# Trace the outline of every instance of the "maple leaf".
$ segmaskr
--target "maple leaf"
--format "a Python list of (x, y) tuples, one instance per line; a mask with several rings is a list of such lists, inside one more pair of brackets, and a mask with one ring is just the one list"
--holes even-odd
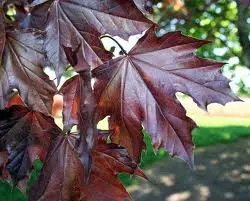
[[(8, 92), (9, 88), (8, 80), (7, 79), (7, 75), (5, 71), (0, 67), (0, 108), (3, 108), (7, 102), (6, 101), (4, 97)], [(4, 22), (4, 12), (1, 6), (2, 2), (1, 0), (0, 2), (0, 37), (0, 64), (1, 66), (4, 51), (6, 39), (5, 25)]]
[(100, 65), (104, 61), (111, 59), (111, 55), (105, 51), (99, 38), (103, 34), (107, 33), (127, 38), (131, 35), (143, 32), (151, 26), (150, 21), (145, 18), (135, 7), (132, 1), (113, 0), (105, 1), (96, 0), (88, 1), (75, 0), (69, 1), (65, 0), (53, 1), (48, 0), (41, 3), (36, 6), (44, 6), (44, 4), (51, 4), (48, 20), (48, 24), (46, 28), (47, 34), (45, 45), (48, 57), (56, 69), (56, 73), (59, 78), (64, 71), (64, 67), (69, 64), (64, 51), (64, 47), (69, 47), (75, 50), (81, 45), (80, 49), (82, 52), (82, 57), (85, 64), (89, 65), (93, 68)]
[[(16, 0), (0, 0), (0, 108), (6, 108), (0, 111), (0, 174), (3, 179), (7, 179), (11, 176), (15, 184), (25, 188), (25, 182), (32, 167), (34, 160), (39, 159), (45, 163), (38, 182), (31, 190), (29, 201), (63, 200), (82, 201), (119, 201), (132, 199), (117, 178), (119, 173), (127, 173), (146, 177), (138, 167), (142, 151), (145, 149), (142, 132), (143, 128), (150, 133), (155, 150), (162, 146), (171, 153), (187, 161), (189, 165), (193, 166), (193, 146), (191, 132), (196, 124), (186, 116), (186, 112), (176, 97), (176, 92), (181, 92), (190, 96), (204, 110), (209, 103), (216, 102), (223, 104), (238, 99), (230, 92), (229, 81), (220, 74), (221, 63), (196, 57), (194, 51), (208, 42), (184, 36), (179, 32), (170, 33), (158, 38), (154, 32), (154, 24), (141, 14), (151, 7), (150, 0)], [(59, 81), (69, 63), (78, 74), (65, 82), (60, 91), (64, 98), (64, 132), (56, 126), (50, 115), (54, 95), (57, 91), (56, 86), (43, 71), (47, 56), (54, 68)], [(115, 41), (111, 36), (101, 36), (105, 34), (119, 36), (127, 40), (130, 35), (147, 32), (129, 53), (124, 52), (125, 56), (111, 60), (112, 54), (104, 50), (100, 38), (109, 37)], [(97, 121), (109, 115), (109, 131), (97, 130)], [(69, 134), (73, 125), (77, 125), (78, 134)], [(13, 3), (15, 14), (10, 16), (7, 12)], [(91, 82), (95, 78), (94, 94)], [(37, 31), (28, 28), (36, 28), (44, 31)], [(108, 144), (109, 139), (113, 142)]]
[[(15, 105), (4, 110), (0, 110), (0, 153), (8, 152), (8, 158), (7, 163), (5, 168), (11, 175), (14, 183), (26, 178), (28, 174), (32, 167), (33, 162), (37, 159), (44, 160), (51, 140), (57, 136), (57, 131), (55, 132), (57, 128), (54, 122), (53, 118), (45, 116), (41, 113), (37, 112), (33, 112), (24, 107), (20, 105)], [(4, 160), (4, 157), (0, 157), (0, 160)]]
[(1, 29), (0, 34), (0, 64), (2, 60), (3, 50), (4, 52), (5, 40), (6, 40), (5, 37), (5, 27), (3, 17), (3, 12), (1, 8), (0, 6), (0, 31)]
[(133, 0), (136, 5), (143, 13), (152, 12), (152, 4), (151, 0)]
[(27, 13), (26, 17), (22, 20), (23, 19), (18, 19), (20, 26), (22, 29), (35, 28), (40, 30), (44, 30), (46, 26), (50, 4), (51, 3), (47, 3), (48, 0), (33, 0), (35, 1), (30, 1), (29, 4), (26, 5)]
[(57, 90), (55, 85), (53, 81), (50, 81), (48, 76), (43, 72), (43, 66), (44, 56), (42, 48), (43, 44), (43, 39), (41, 34), (36, 32), (24, 31), (8, 31), (6, 34), (6, 42), (4, 51), (3, 64), (0, 68), (0, 89), (2, 89), (0, 92), (1, 97), (0, 98), (1, 108), (3, 108), (7, 102), (8, 93), (13, 89), (17, 89), (20, 95), (24, 101), (30, 108), (34, 110), (39, 111), (45, 114), (50, 114), (52, 109), (53, 97)]
[(85, 71), (67, 81), (62, 87), (60, 91), (63, 95), (64, 99), (64, 109), (63, 114), (65, 126), (64, 127), (64, 132), (69, 132), (73, 125), (77, 125), (80, 134), (80, 138), (77, 144), (77, 150), (80, 156), (80, 160), (85, 166), (85, 179), (89, 178), (89, 173), (91, 166), (91, 158), (89, 150), (93, 148), (97, 134), (96, 123), (96, 101), (94, 96), (92, 92), (90, 71)]
[(137, 7), (143, 12), (145, 11), (145, 5), (147, 0), (133, 0)]
[(14, 92), (9, 99), (8, 103), (5, 108), (10, 108), (11, 106), (18, 105), (26, 107), (25, 106), (25, 105), (22, 100), (18, 93), (16, 92)]
[(60, 93), (63, 95), (63, 113), (64, 131), (66, 132), (70, 131), (73, 125), (78, 125), (78, 120), (80, 100), (82, 96), (80, 93), (80, 85), (81, 79), (79, 75), (77, 75), (73, 77), (65, 82), (61, 88), (59, 92)]
[[(101, 118), (109, 115), (114, 116), (114, 119), (121, 119), (120, 127), (125, 127), (131, 137), (135, 133), (137, 137), (133, 137), (133, 143), (136, 143), (134, 138), (142, 138), (138, 133), (141, 129), (140, 127), (141, 123), (150, 135), (155, 148), (163, 147), (172, 154), (184, 159), (191, 167), (193, 164), (193, 146), (191, 132), (195, 125), (193, 121), (186, 116), (185, 110), (178, 101), (174, 93), (181, 92), (190, 96), (200, 107), (205, 108), (210, 103), (215, 102), (224, 104), (230, 101), (239, 100), (231, 93), (228, 79), (221, 75), (219, 70), (223, 64), (210, 60), (203, 59), (195, 56), (194, 51), (198, 48), (207, 43), (207, 41), (198, 40), (190, 37), (185, 36), (178, 32), (169, 33), (159, 38), (155, 36), (154, 30), (150, 29), (145, 35), (130, 52), (126, 55), (110, 61), (93, 70), (93, 74), (97, 79), (94, 89), (98, 100), (98, 108)], [(130, 150), (133, 148), (124, 146)]]
[(80, 161), (77, 153), (74, 149), (74, 145), (77, 135), (72, 134), (64, 137), (60, 135), (52, 145), (46, 159), (45, 163), (38, 181), (31, 190), (29, 201), (38, 201), (54, 200), (52, 201), (66, 200), (79, 201), (77, 200), (88, 201), (109, 201), (122, 200), (126, 199), (131, 200), (131, 198), (117, 178), (117, 175), (122, 172), (132, 174), (136, 174), (143, 177), (145, 176), (128, 155), (125, 149), (113, 144), (106, 144), (106, 142), (99, 141), (97, 146), (92, 152), (92, 156), (93, 162), (89, 182), (85, 183), (83, 179), (84, 167)]
[(9, 87), (10, 89), (8, 78), (8, 76), (5, 70), (0, 66), (0, 109), (5, 107), (5, 106), (7, 103), (7, 95), (9, 92)]
[(109, 122), (110, 138), (113, 143), (121, 145), (127, 149), (129, 153), (137, 163), (139, 163), (141, 158), (141, 154), (144, 149), (145, 151), (146, 146), (144, 142), (143, 137), (142, 128), (140, 122), (136, 122), (133, 127), (131, 127), (128, 129), (126, 125), (123, 121), (121, 117), (119, 116), (114, 115), (109, 118)]

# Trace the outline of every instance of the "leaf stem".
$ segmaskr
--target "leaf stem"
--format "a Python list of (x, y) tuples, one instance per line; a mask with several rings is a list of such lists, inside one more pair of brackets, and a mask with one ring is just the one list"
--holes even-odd
[(128, 53), (126, 51), (118, 41), (112, 37), (108, 35), (104, 35), (100, 37), (100, 39), (107, 38), (108, 38), (112, 40), (118, 45), (122, 52), (126, 55), (128, 55)]

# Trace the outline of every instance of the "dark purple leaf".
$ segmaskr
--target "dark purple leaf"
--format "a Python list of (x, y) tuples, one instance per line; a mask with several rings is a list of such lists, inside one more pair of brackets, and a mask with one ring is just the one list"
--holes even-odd
[(110, 134), (110, 138), (113, 143), (121, 145), (127, 149), (129, 153), (137, 163), (139, 163), (141, 158), (141, 154), (144, 149), (146, 148), (145, 144), (143, 140), (142, 128), (139, 122), (134, 124), (135, 126), (132, 128), (128, 128), (120, 116), (114, 116), (116, 115), (109, 117), (109, 128), (111, 132)]
[(60, 136), (52, 145), (46, 159), (45, 164), (40, 176), (38, 183), (32, 188), (29, 200), (32, 201), (47, 201), (54, 200), (52, 201), (67, 200), (76, 201), (80, 200), (89, 201), (113, 201), (126, 199), (131, 200), (131, 198), (117, 178), (118, 173), (122, 173), (136, 174), (139, 176), (146, 177), (143, 173), (128, 155), (125, 149), (113, 144), (107, 144), (101, 141), (98, 142), (98, 144), (92, 153), (93, 162), (89, 182), (86, 184), (83, 179), (84, 172), (84, 168), (79, 158), (77, 153), (74, 149), (74, 144), (77, 136), (70, 135), (66, 137)]
[(47, 75), (43, 71), (44, 56), (42, 48), (43, 42), (42, 34), (28, 31), (26, 32), (15, 31), (11, 31), (7, 33), (5, 49), (4, 52), (3, 65), (1, 69), (0, 80), (0, 89), (2, 89), (0, 92), (1, 98), (0, 96), (1, 109), (5, 106), (8, 96), (8, 92), (14, 89), (18, 90), (20, 95), (24, 101), (30, 108), (34, 110), (39, 111), (45, 114), (50, 114), (52, 109), (53, 97), (56, 92), (56, 87), (52, 80), (51, 82)]
[[(184, 159), (191, 167), (193, 164), (193, 146), (191, 132), (195, 125), (193, 121), (186, 116), (186, 112), (175, 96), (175, 92), (182, 92), (191, 96), (200, 107), (205, 108), (210, 103), (216, 102), (224, 104), (230, 101), (239, 100), (231, 92), (228, 79), (221, 75), (220, 70), (223, 64), (210, 60), (199, 58), (194, 55), (194, 51), (198, 48), (207, 43), (207, 42), (185, 36), (178, 32), (169, 33), (159, 38), (156, 37), (152, 28), (127, 55), (108, 62), (97, 68), (92, 73), (98, 78), (94, 88), (99, 102), (99, 111), (101, 118), (111, 114), (115, 120), (120, 119), (120, 128), (126, 127), (127, 135), (137, 135), (130, 139), (135, 143), (135, 139), (143, 137), (138, 135), (141, 130), (141, 123), (149, 133), (155, 148), (162, 147), (166, 149), (172, 154)], [(123, 144), (129, 151), (133, 147)]]
[(138, 8), (144, 13), (149, 12), (147, 11), (152, 12), (152, 1), (150, 0), (133, 0)]
[(73, 125), (78, 125), (79, 115), (79, 109), (80, 101), (83, 95), (84, 94), (80, 94), (80, 83), (81, 79), (79, 75), (73, 77), (64, 83), (59, 92), (60, 93), (63, 95), (63, 113), (64, 129), (66, 132), (70, 131)]
[(4, 15), (3, 11), (0, 6), (0, 63), (1, 63), (4, 50), (4, 49), (6, 38), (5, 26), (3, 16), (4, 18), (3, 14)]
[(48, 25), (46, 29), (47, 33), (47, 37), (45, 45), (49, 59), (55, 67), (57, 76), (60, 77), (64, 71), (64, 68), (68, 63), (63, 47), (72, 48), (73, 53), (81, 44), (79, 51), (81, 51), (82, 62), (94, 68), (100, 65), (104, 61), (108, 60), (112, 57), (105, 51), (99, 38), (103, 34), (110, 33), (108, 34), (117, 35), (126, 38), (130, 35), (140, 33), (147, 29), (151, 26), (150, 22), (135, 8), (133, 2), (129, 1), (115, 0), (102, 1), (98, 0), (87, 1), (75, 0), (70, 1), (64, 0), (59, 0), (52, 3), (48, 20)]
[(33, 162), (37, 159), (44, 160), (51, 140), (57, 136), (57, 133), (53, 130), (57, 128), (52, 118), (44, 115), (42, 113), (29, 111), (28, 109), (20, 105), (16, 105), (4, 110), (0, 110), (0, 153), (7, 152), (8, 154), (8, 161), (5, 168), (11, 175), (15, 183), (21, 180), (26, 178), (32, 167)]
[(35, 0), (29, 4), (27, 8), (29, 9), (29, 13), (26, 17), (22, 23), (22, 28), (35, 28), (40, 30), (44, 30), (45, 29), (48, 17), (49, 9), (50, 6), (53, 1), (51, 0)]

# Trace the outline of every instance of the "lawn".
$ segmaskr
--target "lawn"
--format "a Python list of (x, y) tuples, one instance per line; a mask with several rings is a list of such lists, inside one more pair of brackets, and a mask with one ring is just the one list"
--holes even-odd
[[(194, 129), (193, 134), (192, 132), (193, 137), (193, 141), (198, 151), (200, 147), (208, 146), (223, 143), (230, 143), (234, 142), (243, 137), (250, 137), (250, 119), (244, 118), (220, 117), (198, 116), (192, 116), (192, 119), (198, 124), (198, 128)], [(144, 141), (146, 142), (147, 148), (146, 152), (142, 156), (142, 160), (141, 167), (144, 169), (148, 168), (161, 159), (168, 156), (167, 152), (161, 149), (155, 154), (153, 150), (149, 136), (145, 132)], [(123, 174), (120, 177), (123, 183), (127, 186), (138, 183), (138, 180), (136, 178)]]
[[(203, 116), (193, 116), (192, 118), (194, 119), (199, 127), (193, 131), (193, 140), (198, 151), (200, 147), (209, 146), (221, 143), (230, 143), (235, 141), (243, 137), (250, 137), (250, 119), (244, 118), (215, 117)], [(145, 153), (143, 153), (141, 166), (143, 169), (152, 166), (156, 162), (160, 160), (164, 157), (167, 157), (167, 153), (161, 149), (155, 154), (153, 151), (150, 141), (150, 137), (145, 133), (144, 139), (147, 145), (147, 149)], [(9, 184), (5, 183), (0, 183), (0, 200), (9, 201), (27, 201), (26, 197), (18, 190), (15, 188), (11, 188)], [(122, 182), (126, 185), (130, 185), (138, 183), (136, 179), (127, 175), (120, 175)], [(42, 165), (38, 162), (36, 165), (36, 169), (33, 174), (30, 183), (34, 181)], [(105, 127), (105, 123), (101, 123), (101, 127)]]
[[(242, 118), (219, 117), (199, 116), (194, 116), (192, 117), (198, 125), (198, 128), (194, 129), (193, 134), (192, 132), (193, 137), (193, 141), (197, 149), (204, 146), (208, 146), (221, 143), (230, 143), (235, 141), (242, 137), (250, 137), (250, 119)], [(160, 149), (156, 156), (151, 145), (150, 137), (145, 133), (144, 139), (146, 143), (147, 147), (146, 153), (143, 154), (141, 167), (144, 168), (153, 164), (153, 162), (159, 160), (167, 155), (167, 154), (164, 150)]]

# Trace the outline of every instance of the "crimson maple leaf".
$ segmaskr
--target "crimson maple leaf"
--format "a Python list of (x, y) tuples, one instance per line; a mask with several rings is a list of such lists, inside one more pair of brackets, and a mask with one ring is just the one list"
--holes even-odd
[(121, 145), (124, 147), (126, 147), (129, 153), (138, 164), (140, 162), (142, 150), (145, 150), (146, 146), (142, 136), (143, 136), (142, 129), (140, 122), (136, 122), (133, 127), (128, 128), (120, 116), (114, 115), (113, 115), (109, 118), (109, 122), (110, 138), (113, 143)]
[[(77, 144), (77, 150), (80, 156), (80, 159), (85, 166), (85, 178), (88, 178), (89, 174), (89, 171), (91, 167), (91, 162), (90, 149), (92, 149), (94, 145), (97, 134), (95, 115), (96, 111), (96, 103), (95, 98), (92, 92), (90, 71), (85, 71), (67, 81), (62, 87), (60, 91), (63, 95), (64, 99), (64, 108), (63, 115), (65, 124), (64, 131), (68, 133), (71, 129), (73, 125), (77, 125), (80, 134), (80, 138)], [(73, 110), (71, 114), (67, 113), (68, 111), (67, 107), (71, 107), (68, 109)], [(73, 107), (69, 106), (73, 103)]]
[(0, 69), (1, 74), (0, 79), (0, 107), (4, 108), (8, 100), (8, 96), (10, 92), (14, 89), (18, 90), (20, 95), (24, 101), (30, 108), (34, 110), (39, 111), (45, 114), (50, 114), (52, 109), (53, 96), (54, 96), (57, 90), (55, 85), (53, 81), (50, 81), (48, 76), (43, 72), (44, 59), (43, 46), (43, 35), (39, 32), (32, 32), (29, 30), (27, 31), (8, 31), (6, 34), (6, 39), (4, 51), (3, 63)]
[(136, 174), (139, 176), (145, 177), (137, 165), (128, 155), (125, 149), (113, 144), (107, 144), (103, 141), (98, 141), (98, 144), (92, 152), (92, 167), (88, 183), (85, 183), (83, 179), (84, 172), (84, 168), (74, 147), (74, 145), (77, 135), (70, 134), (69, 136), (59, 136), (52, 145), (48, 154), (38, 182), (32, 189), (29, 200), (32, 201), (50, 201), (69, 200), (76, 201), (80, 200), (85, 201), (109, 201), (122, 200), (126, 199), (131, 200), (131, 198), (117, 178), (118, 173), (123, 173)]
[[(2, 170), (3, 172), (6, 168), (12, 177), (14, 183), (26, 178), (32, 167), (33, 162), (37, 159), (44, 160), (48, 150), (51, 140), (57, 136), (57, 127), (54, 122), (53, 118), (45, 116), (45, 115), (39, 112), (35, 112), (31, 111), (23, 106), (19, 105), (14, 105), (4, 110), (0, 110), (0, 153), (7, 153), (8, 159), (4, 158), (5, 156), (1, 154), (0, 161), (6, 160), (6, 164), (2, 164)], [(19, 100), (11, 103), (13, 104), (18, 104)]]
[(151, 26), (150, 21), (146, 19), (134, 5), (132, 1), (113, 0), (105, 1), (96, 0), (88, 1), (75, 0), (69, 1), (65, 0), (53, 1), (48, 0), (41, 3), (36, 6), (44, 6), (44, 4), (51, 4), (48, 19), (48, 24), (46, 28), (47, 34), (45, 45), (48, 57), (55, 67), (57, 76), (60, 77), (64, 71), (64, 67), (69, 64), (64, 51), (64, 47), (70, 47), (74, 51), (80, 46), (80, 50), (82, 53), (82, 57), (85, 65), (89, 65), (93, 68), (102, 64), (102, 62), (110, 59), (112, 56), (105, 51), (99, 38), (103, 34), (108, 33), (112, 35), (116, 35), (127, 38), (131, 35), (143, 32)]
[[(154, 30), (150, 29), (145, 35), (130, 52), (126, 55), (110, 61), (93, 70), (93, 74), (97, 80), (94, 89), (99, 101), (99, 113), (102, 118), (110, 114), (114, 119), (113, 123), (127, 131), (134, 143), (142, 140), (141, 129), (142, 131), (141, 123), (149, 133), (155, 148), (162, 147), (166, 149), (172, 154), (184, 159), (191, 167), (193, 164), (193, 146), (191, 132), (195, 125), (193, 121), (186, 116), (186, 112), (177, 99), (175, 95), (176, 92), (181, 92), (190, 96), (200, 107), (205, 108), (210, 103), (215, 102), (224, 104), (230, 101), (239, 100), (230, 92), (229, 80), (220, 74), (220, 69), (223, 64), (210, 60), (203, 59), (194, 55), (195, 50), (208, 42), (185, 36), (178, 32), (169, 33), (159, 38), (155, 36)], [(127, 146), (127, 144), (122, 143), (130, 152), (134, 158), (138, 159), (138, 155), (143, 147), (139, 145), (135, 151), (135, 147)]]

